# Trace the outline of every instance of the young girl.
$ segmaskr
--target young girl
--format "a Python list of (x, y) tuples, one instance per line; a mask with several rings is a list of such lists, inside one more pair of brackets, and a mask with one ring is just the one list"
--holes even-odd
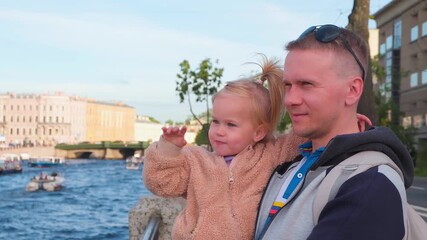
[[(209, 132), (209, 139), (214, 152), (209, 152), (204, 148), (196, 146), (187, 146), (184, 137), (186, 131), (185, 127), (180, 128), (176, 127), (162, 128), (163, 134), (158, 142), (153, 143), (146, 149), (143, 174), (146, 187), (157, 195), (165, 197), (183, 197), (187, 199), (186, 207), (176, 218), (172, 233), (172, 239), (215, 239), (228, 240), (253, 239), (258, 205), (265, 186), (271, 174), (277, 165), (286, 161), (290, 161), (298, 155), (298, 146), (305, 141), (292, 133), (281, 135), (275, 139), (273, 134), (283, 109), (283, 102), (282, 71), (276, 62), (265, 60), (262, 73), (259, 81), (241, 80), (230, 82), (213, 97), (213, 114)], [(265, 80), (268, 84), (268, 90), (264, 85)]]
[[(297, 147), (304, 141), (292, 134), (282, 135), (276, 139), (272, 136), (283, 109), (282, 71), (275, 62), (265, 61), (262, 74), (259, 81), (241, 80), (230, 82), (221, 90), (213, 96), (213, 114), (209, 132), (209, 139), (214, 152), (208, 151), (201, 147), (195, 146), (187, 146), (184, 137), (186, 129), (177, 127), (163, 128), (163, 134), (158, 142), (153, 143), (146, 151), (144, 165), (144, 179), (146, 187), (157, 195), (165, 197), (183, 197), (187, 199), (186, 207), (177, 217), (173, 228), (172, 239), (253, 239), (258, 204), (265, 186), (274, 168), (282, 162), (291, 160), (298, 154)], [(268, 84), (269, 89), (263, 86), (265, 80)]]

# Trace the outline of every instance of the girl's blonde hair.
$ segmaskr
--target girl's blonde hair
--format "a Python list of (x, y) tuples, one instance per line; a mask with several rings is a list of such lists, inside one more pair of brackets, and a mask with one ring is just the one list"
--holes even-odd
[(282, 77), (283, 71), (279, 65), (277, 60), (270, 60), (263, 55), (263, 64), (255, 63), (262, 68), (262, 73), (258, 75), (254, 78), (237, 80), (229, 82), (219, 91), (214, 96), (213, 94), (212, 102), (214, 102), (217, 96), (224, 94), (232, 94), (236, 96), (247, 98), (250, 103), (251, 108), (247, 111), (251, 111), (253, 116), (252, 120), (255, 125), (264, 125), (267, 129), (268, 132), (266, 136), (263, 140), (271, 139), (284, 110), (283, 100), (284, 96), (284, 90), (282, 82)]

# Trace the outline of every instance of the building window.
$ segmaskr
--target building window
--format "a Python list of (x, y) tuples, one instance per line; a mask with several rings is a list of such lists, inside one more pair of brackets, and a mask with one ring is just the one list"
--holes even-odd
[(423, 70), (421, 76), (421, 84), (427, 84), (427, 68)]
[(400, 49), (401, 45), (402, 29), (402, 22), (403, 21), (399, 20), (394, 23), (394, 39), (393, 48), (396, 49)]
[(417, 40), (418, 38), (418, 26), (414, 26), (411, 30), (411, 36), (410, 41), (412, 42)]
[(379, 48), (380, 52), (379, 50), (380, 55), (384, 55), (386, 52), (386, 47), (385, 43), (382, 43), (380, 46), (380, 50)]
[(392, 49), (393, 39), (391, 35), (387, 37), (386, 40), (386, 50), (388, 50)]
[(422, 28), (421, 33), (422, 31), (421, 35), (422, 37), (427, 36), (427, 21), (423, 23), (422, 24), (421, 30)]
[(418, 84), (418, 74), (416, 71), (414, 74), (413, 72), (410, 76), (410, 87), (416, 87)]
[(402, 122), (402, 124), (405, 129), (411, 126), (412, 123), (411, 116), (405, 116), (407, 117), (403, 117)]
[(423, 126), (424, 126), (424, 119), (422, 115), (415, 115), (413, 118), (414, 123), (413, 124), (414, 127), (419, 128)]

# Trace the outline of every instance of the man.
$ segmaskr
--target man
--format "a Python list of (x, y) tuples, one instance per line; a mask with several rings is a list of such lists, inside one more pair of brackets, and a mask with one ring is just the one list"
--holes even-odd
[[(356, 115), (357, 105), (362, 94), (365, 76), (368, 66), (366, 42), (350, 31), (333, 25), (309, 27), (297, 40), (289, 42), (286, 48), (288, 52), (284, 65), (285, 105), (290, 115), (295, 133), (300, 136), (312, 140), (300, 146), (301, 156), (296, 162), (280, 165), (273, 174), (266, 189), (259, 209), (256, 230), (256, 239), (289, 239), (293, 240), (304, 239), (372, 239), (379, 240), (402, 239), (405, 234), (403, 203), (406, 202), (405, 187), (412, 185), (413, 173), (413, 165), (410, 155), (402, 143), (389, 129), (382, 127), (374, 127), (365, 132), (359, 132)], [(339, 189), (334, 198), (330, 200), (320, 214), (316, 225), (313, 219), (313, 204), (317, 188), (330, 170), (339, 163), (351, 156), (361, 151), (377, 151), (385, 153), (396, 164), (403, 174), (403, 182), (397, 172), (385, 165), (373, 167), (344, 182)]]

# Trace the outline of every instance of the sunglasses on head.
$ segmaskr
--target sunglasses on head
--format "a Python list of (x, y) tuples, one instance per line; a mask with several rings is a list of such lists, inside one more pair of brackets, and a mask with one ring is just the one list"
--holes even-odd
[(315, 38), (318, 41), (324, 43), (328, 43), (333, 41), (339, 38), (342, 40), (344, 46), (351, 54), (356, 61), (360, 68), (362, 72), (362, 79), (366, 78), (365, 77), (365, 70), (362, 65), (360, 61), (352, 49), (350, 45), (346, 39), (341, 35), (343, 29), (337, 26), (330, 24), (325, 25), (315, 26), (310, 27), (301, 34), (298, 38), (298, 40), (307, 37), (310, 33), (314, 32)]

